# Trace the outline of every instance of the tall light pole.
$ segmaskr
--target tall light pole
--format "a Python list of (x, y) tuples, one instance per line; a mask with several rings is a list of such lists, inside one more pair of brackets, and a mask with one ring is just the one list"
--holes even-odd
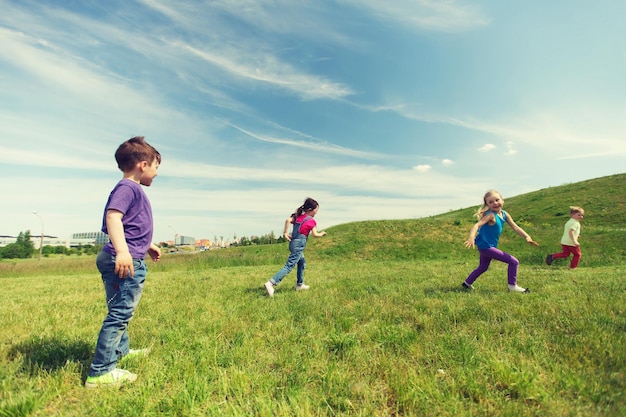
[(41, 223), (41, 230), (40, 243), (38, 259), (40, 262), (42, 255), (43, 244), (44, 234), (44, 226), (43, 221), (41, 217), (38, 213), (37, 211), (33, 211), (32, 213), (38, 217)]
[(167, 226), (172, 229), (174, 232), (175, 233), (174, 238), (174, 247), (176, 247), (176, 240), (178, 236), (178, 234), (176, 230), (173, 226), (169, 225)]

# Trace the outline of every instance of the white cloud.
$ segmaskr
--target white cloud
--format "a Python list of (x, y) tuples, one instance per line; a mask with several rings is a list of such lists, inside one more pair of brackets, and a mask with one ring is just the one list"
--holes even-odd
[(488, 152), (493, 150), (497, 147), (493, 144), (488, 143), (479, 148), (478, 147), (478, 151), (483, 152)]
[(450, 159), (443, 159), (442, 161), (442, 165), (446, 166), (450, 166), (454, 164), (454, 163), (455, 162)]
[(518, 152), (517, 150), (513, 148), (513, 142), (511, 141), (507, 141), (506, 145), (507, 149), (506, 153), (505, 151), (505, 156), (510, 156), (514, 155)]
[(427, 164), (421, 164), (413, 167), (414, 170), (418, 172), (423, 173), (430, 171), (432, 168), (432, 166)]

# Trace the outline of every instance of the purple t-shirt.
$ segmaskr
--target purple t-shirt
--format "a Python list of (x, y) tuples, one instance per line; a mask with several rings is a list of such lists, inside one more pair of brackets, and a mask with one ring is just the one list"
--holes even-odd
[[(109, 209), (117, 210), (123, 213), (122, 221), (125, 237), (131, 256), (136, 259), (144, 259), (147, 252), (152, 242), (153, 228), (153, 222), (151, 205), (147, 196), (141, 186), (132, 180), (122, 179), (115, 187), (112, 191), (105, 207), (104, 212), (102, 228), (102, 232), (108, 234), (106, 223), (106, 214)], [(116, 255), (115, 249), (110, 241), (103, 247), (103, 251)]]

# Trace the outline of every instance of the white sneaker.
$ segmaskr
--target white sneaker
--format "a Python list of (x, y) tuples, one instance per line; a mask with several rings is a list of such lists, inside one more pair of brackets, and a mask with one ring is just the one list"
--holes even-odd
[(299, 284), (301, 285), (296, 285), (295, 290), (298, 291), (307, 290), (311, 287), (305, 284)]
[(267, 293), (269, 297), (273, 297), (274, 291), (274, 286), (271, 281), (269, 281), (264, 284)]
[(526, 288), (520, 287), (516, 285), (509, 285), (508, 288), (509, 292), (515, 292), (526, 293), (530, 293), (530, 290)]

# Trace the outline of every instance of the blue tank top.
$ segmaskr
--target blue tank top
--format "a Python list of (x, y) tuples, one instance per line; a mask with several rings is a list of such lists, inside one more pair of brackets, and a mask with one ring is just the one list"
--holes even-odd
[(476, 246), (480, 249), (484, 250), (498, 246), (499, 238), (502, 232), (508, 214), (502, 209), (502, 217), (492, 211), (487, 211), (484, 215), (494, 214), (495, 220), (495, 224), (491, 225), (488, 223), (480, 227), (477, 235), (475, 241)]

